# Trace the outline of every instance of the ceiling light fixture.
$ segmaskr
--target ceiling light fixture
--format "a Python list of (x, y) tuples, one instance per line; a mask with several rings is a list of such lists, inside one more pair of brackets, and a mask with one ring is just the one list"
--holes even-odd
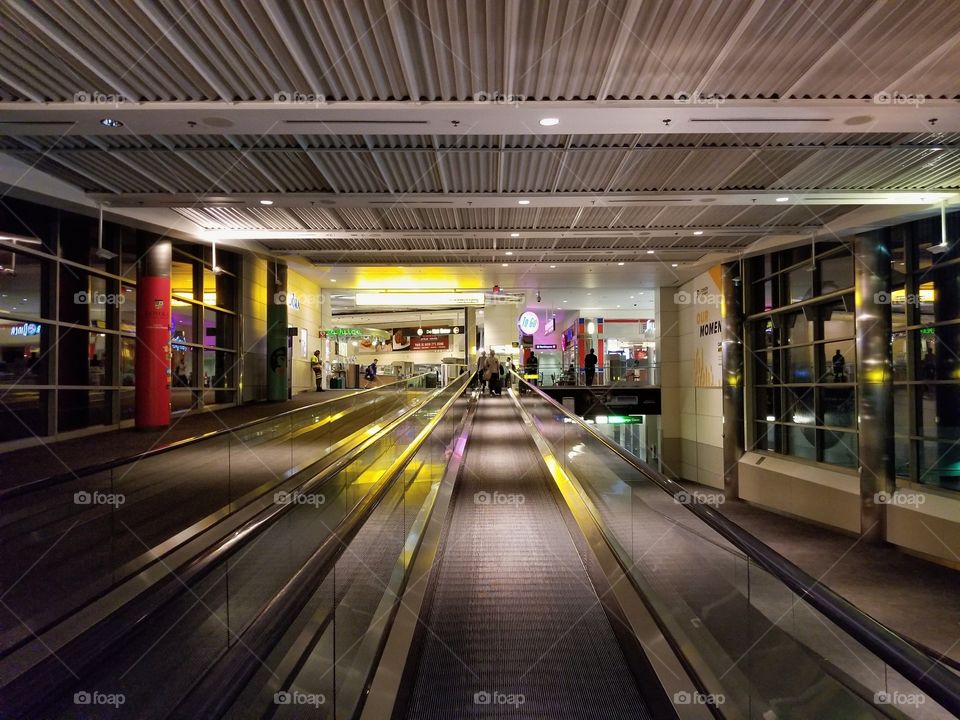
[(617, 262), (618, 266), (623, 266), (626, 264), (623, 262)]
[(516, 232), (512, 232), (511, 234), (510, 232), (510, 237), (511, 237), (515, 238), (520, 236), (520, 233)]
[(790, 198), (788, 197), (779, 197), (775, 198), (776, 202), (788, 202)]
[(508, 267), (508, 263), (502, 263), (502, 267)]
[(106, 127), (113, 128), (118, 128), (123, 126), (125, 124), (123, 122), (113, 118), (105, 117), (100, 120), (100, 124)]
[(694, 231), (693, 234), (695, 236), (699, 236), (703, 235), (703, 231), (701, 230), (696, 230), (698, 231)]
[(556, 265), (550, 265), (551, 270), (552, 269), (556, 268)]
[(518, 204), (523, 205), (529, 205), (531, 201), (529, 200), (520, 200), (519, 199)]
[(258, 202), (262, 205), (268, 206), (274, 204), (273, 200), (266, 199), (262, 199)]
[(508, 251), (504, 254), (507, 256), (512, 256), (514, 254), (513, 251)]
[(646, 250), (647, 254), (653, 254), (656, 252), (653, 250)]
[(678, 264), (676, 263), (672, 263), (671, 267), (678, 267)]
[(559, 118), (551, 117), (547, 117), (539, 119), (539, 124), (542, 126), (548, 126), (546, 127), (553, 126), (559, 124)]

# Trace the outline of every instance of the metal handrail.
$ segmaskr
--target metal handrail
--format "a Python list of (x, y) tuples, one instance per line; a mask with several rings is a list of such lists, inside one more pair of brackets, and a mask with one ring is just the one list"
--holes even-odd
[(424, 373), (412, 377), (371, 388), (361, 389), (354, 393), (329, 398), (313, 403), (242, 423), (238, 425), (213, 431), (134, 454), (60, 473), (12, 487), (0, 489), (0, 500), (9, 499), (51, 486), (67, 482), (156, 456), (188, 446), (242, 430), (292, 414), (337, 401), (346, 397), (353, 397), (434, 374)]
[[(799, 597), (824, 615), (862, 645), (949, 711), (960, 716), (960, 678), (938, 659), (929, 655), (908, 640), (865, 613), (748, 532), (708, 505), (699, 502), (682, 486), (657, 471), (625, 449), (617, 445), (551, 398), (536, 386), (525, 383), (543, 399), (594, 437), (671, 496), (746, 555), (751, 560), (780, 581)], [(678, 497), (679, 493), (685, 493), (685, 500)]]
[[(172, 599), (209, 574), (219, 562), (231, 556), (296, 506), (292, 504), (279, 504), (261, 512), (225, 537), (205, 549), (177, 571), (168, 574), (163, 585), (135, 598), (108, 617), (44, 658), (3, 687), (5, 699), (17, 706), (32, 707), (41, 699), (62, 688), (70, 680), (62, 675), (65, 667), (80, 667), (98, 654), (106, 651), (140, 628)], [(322, 486), (345, 468), (370, 446), (395, 429), (420, 409), (419, 405), (396, 418), (374, 435), (370, 436), (301, 487), (303, 491), (312, 491)], [(434, 418), (438, 420), (461, 393), (457, 392)], [(432, 395), (438, 396), (444, 388), (438, 388)], [(337, 528), (354, 516), (352, 512)], [(329, 544), (329, 538), (321, 546), (319, 552)], [(427, 427), (431, 429), (437, 424), (432, 421)], [(333, 535), (340, 535), (335, 527)]]

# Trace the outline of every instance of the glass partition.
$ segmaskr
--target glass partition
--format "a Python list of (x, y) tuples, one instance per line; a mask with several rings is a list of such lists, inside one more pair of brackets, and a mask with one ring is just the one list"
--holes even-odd
[[(262, 531), (251, 537), (125, 641), (124, 649), (81, 680), (84, 687), (106, 688), (124, 697), (124, 712), (133, 717), (165, 717), (173, 712), (195, 683), (234, 646), (245, 652), (243, 632), (327, 541), (346, 530), (340, 525), (380, 481), (389, 483), (382, 498), (330, 570), (317, 568), (319, 585), (297, 619), (286, 628), (278, 646), (263, 659), (252, 681), (246, 683), (230, 717), (351, 717), (359, 702), (385, 634), (388, 609), (398, 600), (410, 555), (428, 516), (454, 442), (454, 430), (466, 407), (454, 403), (450, 412), (438, 415), (449, 401), (461, 394), (468, 378), (464, 377), (426, 396), (424, 402), (387, 433), (375, 439), (338, 472), (320, 481), (311, 481), (291, 491), (276, 491), (266, 511), (275, 515)], [(432, 430), (407, 465), (397, 473), (402, 454), (425, 428)], [(72, 710), (73, 687), (54, 701), (53, 709)], [(164, 678), (164, 693), (156, 693), (156, 678)], [(404, 390), (384, 388), (400, 398)]]
[(902, 712), (905, 717), (946, 718), (951, 715), (688, 510), (686, 503), (722, 504), (723, 494), (692, 491), (674, 497), (652, 481), (649, 475), (615, 453), (582, 422), (569, 416), (534, 390), (520, 395), (520, 402), (550, 447), (559, 466), (574, 481), (613, 549), (652, 609), (663, 630), (683, 652), (706, 694), (723, 700), (717, 708), (721, 716), (734, 718), (885, 717)]
[(4, 607), (0, 609), (0, 651), (18, 643), (156, 560), (161, 555), (282, 484), (308, 478), (351, 447), (430, 396), (423, 375), (294, 410), (92, 474), (63, 478), (44, 487), (6, 496), (3, 500), (4, 513), (0, 519), (0, 584), (4, 589)]

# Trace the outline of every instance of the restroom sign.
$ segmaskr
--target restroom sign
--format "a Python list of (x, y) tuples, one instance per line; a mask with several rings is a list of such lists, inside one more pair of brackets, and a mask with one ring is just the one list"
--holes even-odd
[(527, 335), (533, 335), (539, 328), (539, 319), (535, 312), (530, 311), (526, 311), (519, 316), (518, 322), (518, 326), (522, 334)]

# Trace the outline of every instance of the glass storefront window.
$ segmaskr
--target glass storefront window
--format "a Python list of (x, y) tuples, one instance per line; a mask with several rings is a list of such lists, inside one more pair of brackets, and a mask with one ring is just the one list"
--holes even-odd
[(16, 252), (0, 247), (0, 313), (27, 318), (50, 318), (48, 304), (43, 300), (42, 289), (49, 285), (49, 266), (47, 262), (29, 254)]
[(203, 345), (230, 348), (234, 348), (234, 334), (235, 320), (234, 316), (205, 307), (203, 311), (204, 321), (204, 328)]
[(0, 385), (16, 385), (20, 386), (46, 384), (48, 366), (46, 348), (50, 347), (50, 340), (53, 330), (52, 326), (39, 323), (2, 320), (0, 324)]
[(194, 299), (193, 265), (191, 261), (182, 258), (179, 254), (175, 254), (174, 259), (171, 264), (171, 289), (172, 295), (190, 299)]
[(792, 425), (786, 427), (787, 449), (787, 454), (800, 458), (812, 460), (816, 460), (816, 454), (815, 439), (816, 431), (813, 426), (807, 427), (803, 427)]
[(791, 383), (810, 383), (815, 381), (815, 375), (813, 361), (813, 346), (804, 346), (797, 348), (790, 348), (784, 351), (786, 362), (786, 382)]
[(174, 299), (171, 304), (171, 332), (172, 344), (175, 346), (183, 344), (196, 342), (194, 331), (193, 317), (194, 313), (194, 304)]
[(47, 425), (47, 406), (49, 391), (36, 389), (12, 389), (3, 391), (3, 402), (0, 406), (0, 441), (8, 441), (37, 436), (43, 436), (48, 434)]
[(121, 294), (124, 299), (119, 308), (119, 329), (123, 332), (133, 333), (136, 329), (136, 301), (137, 296), (135, 287), (128, 285), (123, 285), (121, 289)]
[(844, 252), (842, 255), (825, 259), (819, 262), (821, 294), (826, 294), (852, 287), (854, 283), (852, 256)]
[(124, 387), (131, 387), (135, 385), (135, 363), (136, 341), (134, 338), (120, 337), (120, 361), (119, 384)]
[(820, 376), (820, 383), (856, 383), (856, 340), (850, 340), (824, 343), (820, 345), (822, 369)]
[(789, 273), (787, 277), (789, 304), (800, 302), (809, 299), (812, 295), (812, 286), (813, 274), (809, 267), (804, 266), (794, 270)]
[(822, 429), (820, 441), (823, 451), (823, 462), (846, 467), (857, 467), (858, 461), (857, 434), (852, 432), (841, 432)]
[(854, 387), (825, 387), (819, 390), (820, 394), (823, 424), (832, 427), (847, 427), (852, 428), (856, 426), (856, 395)]

